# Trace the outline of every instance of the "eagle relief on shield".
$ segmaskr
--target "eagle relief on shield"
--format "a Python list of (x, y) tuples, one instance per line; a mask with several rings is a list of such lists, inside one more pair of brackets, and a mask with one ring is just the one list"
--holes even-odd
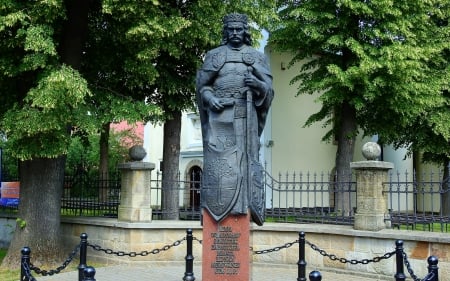
[(205, 158), (210, 159), (210, 160), (204, 168), (202, 184), (202, 206), (207, 209), (211, 215), (216, 221), (220, 221), (228, 214), (236, 203), (237, 200), (241, 191), (242, 179), (241, 171), (240, 170), (242, 158), (242, 153), (235, 147), (231, 149), (220, 151), (217, 150), (210, 146), (205, 153)]

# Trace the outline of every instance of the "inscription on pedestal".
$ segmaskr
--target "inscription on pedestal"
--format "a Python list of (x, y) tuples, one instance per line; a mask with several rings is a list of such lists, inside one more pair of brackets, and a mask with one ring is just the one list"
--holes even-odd
[(219, 226), (218, 232), (212, 232), (211, 235), (213, 242), (211, 246), (211, 250), (216, 252), (216, 256), (215, 261), (211, 264), (211, 268), (213, 268), (215, 274), (220, 275), (237, 275), (241, 266), (239, 262), (238, 263), (236, 259), (235, 252), (240, 251), (238, 240), (242, 233), (233, 232), (232, 227), (228, 226)]

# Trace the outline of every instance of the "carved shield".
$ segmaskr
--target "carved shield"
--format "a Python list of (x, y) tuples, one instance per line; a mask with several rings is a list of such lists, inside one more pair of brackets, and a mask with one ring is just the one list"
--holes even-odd
[(250, 165), (249, 174), (249, 192), (250, 210), (253, 221), (258, 225), (262, 226), (264, 222), (265, 218), (265, 201), (264, 178), (264, 174), (263, 169), (260, 163), (252, 160), (249, 164)]
[(217, 221), (222, 220), (231, 210), (235, 204), (241, 191), (242, 179), (241, 171), (242, 153), (235, 147), (231, 149), (220, 151), (215, 150), (213, 147), (209, 147), (205, 153), (204, 157), (208, 160), (203, 172), (202, 189), (201, 188), (202, 203), (203, 207), (207, 209), (213, 218)]

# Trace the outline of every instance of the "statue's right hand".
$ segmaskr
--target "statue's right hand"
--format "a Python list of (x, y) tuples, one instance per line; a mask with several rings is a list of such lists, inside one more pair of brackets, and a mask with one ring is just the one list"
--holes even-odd
[(209, 102), (210, 108), (210, 109), (215, 111), (219, 111), (223, 110), (224, 106), (221, 102), (220, 99), (214, 97), (212, 98), (211, 98)]

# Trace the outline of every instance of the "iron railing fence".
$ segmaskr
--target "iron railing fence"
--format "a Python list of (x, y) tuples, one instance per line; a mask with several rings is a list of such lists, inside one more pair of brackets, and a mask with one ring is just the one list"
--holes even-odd
[(388, 207), (389, 213), (386, 217), (386, 220), (391, 222), (392, 227), (396, 228), (417, 229), (431, 231), (435, 231), (448, 232), (450, 223), (450, 182), (448, 176), (441, 171), (435, 172), (432, 171), (427, 173), (424, 172), (419, 174), (406, 172), (402, 173), (398, 172), (390, 173), (389, 180), (385, 185), (385, 191), (388, 195)]
[(269, 221), (301, 223), (319, 223), (342, 224), (353, 224), (356, 207), (356, 183), (354, 174), (347, 175), (334, 173), (311, 173), (293, 172), (295, 173), (278, 174), (277, 178), (272, 177), (269, 173), (265, 173), (266, 204), (266, 220)]
[[(354, 175), (338, 175), (331, 173), (293, 173), (279, 174), (275, 177), (266, 172), (264, 181), (266, 192), (266, 221), (301, 223), (353, 224), (357, 205), (356, 198), (357, 188)], [(395, 228), (417, 229), (429, 231), (437, 231), (448, 232), (450, 223), (450, 186), (448, 180), (443, 180), (443, 172), (415, 174), (394, 172), (390, 174), (388, 181), (385, 183), (384, 192), (387, 193), (389, 211), (386, 215), (386, 220)], [(100, 175), (90, 175), (86, 173), (81, 173), (74, 175), (67, 175), (65, 179), (63, 196), (61, 202), (61, 211), (63, 215), (84, 216), (98, 216), (117, 217), (121, 186), (120, 173), (110, 173), (107, 177)], [(200, 197), (201, 169), (188, 174), (178, 173), (177, 178), (168, 183), (164, 188), (168, 189), (168, 194), (175, 195), (177, 210), (169, 210), (164, 205), (164, 192), (161, 172), (154, 171), (151, 178), (151, 206), (153, 213), (153, 219), (159, 220), (178, 212), (178, 218), (184, 220), (199, 220), (201, 216), (200, 207)], [(0, 206), (0, 213), (17, 213), (17, 208)]]
[(74, 175), (66, 174), (64, 184), (64, 190), (61, 202), (61, 211), (63, 215), (84, 216), (96, 216), (117, 217), (118, 211), (118, 206), (120, 202), (121, 177), (120, 172), (112, 172), (114, 173), (102, 174), (98, 174), (79, 173)]
[[(162, 172), (157, 171), (152, 175), (151, 184), (151, 203), (153, 219), (163, 219), (168, 216), (170, 217), (174, 212), (178, 212), (179, 219), (184, 220), (200, 220), (201, 216), (200, 189), (202, 174), (201, 170), (193, 170), (189, 173), (183, 174), (178, 172), (176, 176), (176, 180), (170, 180), (163, 186)], [(177, 200), (179, 204), (171, 204), (176, 205), (180, 207), (174, 211), (163, 204), (165, 191), (164, 189), (168, 189), (168, 193), (176, 197), (169, 200)]]

